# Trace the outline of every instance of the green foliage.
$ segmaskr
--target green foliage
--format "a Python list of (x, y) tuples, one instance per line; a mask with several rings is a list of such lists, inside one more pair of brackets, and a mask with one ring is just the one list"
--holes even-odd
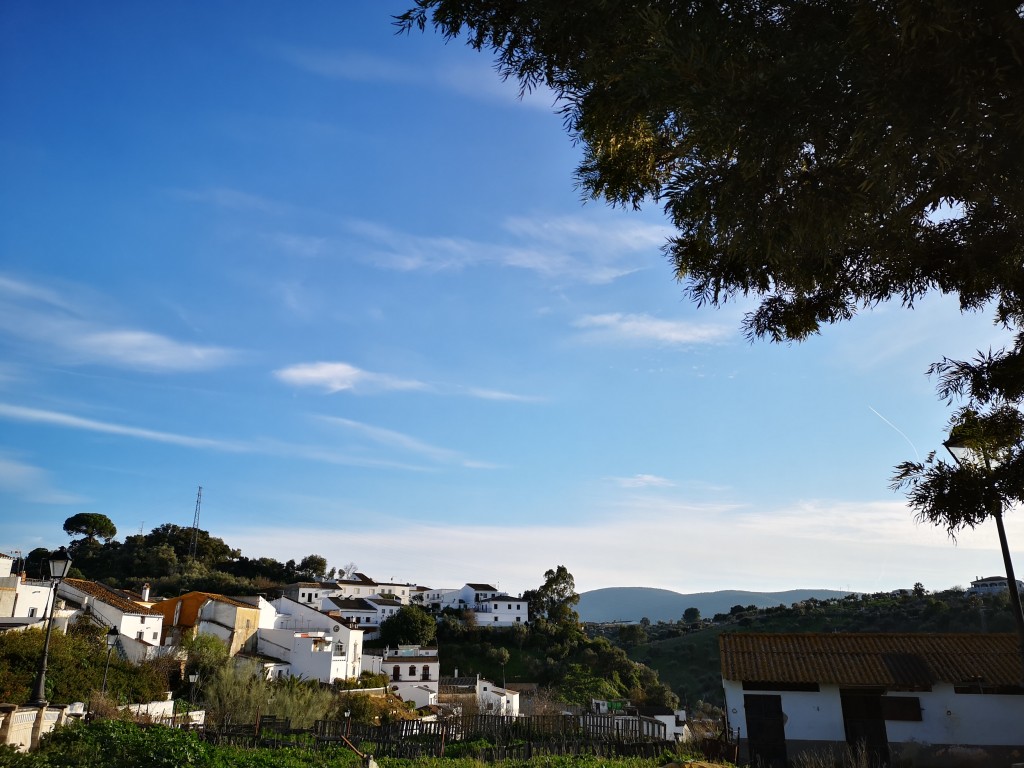
[[(75, 624), (67, 634), (54, 630), (51, 635), (46, 682), (46, 695), (50, 701), (60, 704), (86, 700), (91, 691), (100, 691), (108, 651), (100, 637), (102, 630), (90, 624)], [(24, 632), (0, 633), (0, 701), (18, 704), (25, 704), (31, 696), (44, 640), (44, 631), (31, 629)], [(109, 694), (117, 700), (130, 701), (148, 701), (160, 698), (168, 685), (168, 670), (159, 661), (133, 665), (114, 656), (110, 661), (107, 689)]]
[(427, 645), (434, 640), (437, 630), (437, 625), (435, 621), (424, 609), (414, 605), (405, 605), (389, 618), (381, 622), (380, 629), (379, 642), (392, 647), (403, 644)]
[(270, 686), (260, 665), (254, 662), (243, 662), (223, 665), (203, 687), (202, 695), (207, 714), (207, 722), (213, 727), (225, 727), (233, 723), (239, 724), (254, 723), (259, 713), (266, 713), (271, 693)]
[(98, 538), (108, 541), (114, 538), (117, 532), (116, 528), (112, 521), (105, 515), (97, 513), (79, 513), (66, 519), (62, 529), (69, 535), (82, 535), (91, 540)]
[(316, 720), (327, 719), (329, 713), (335, 708), (336, 696), (330, 689), (324, 688), (318, 681), (290, 677), (277, 680), (271, 684), (269, 700), (265, 714), (289, 720), (292, 728), (308, 729), (313, 727)]
[(735, 615), (720, 615), (714, 626), (692, 631), (671, 624), (652, 628), (650, 644), (630, 649), (630, 656), (656, 671), (659, 679), (681, 698), (691, 702), (701, 699), (720, 706), (724, 704), (718, 643), (718, 637), (723, 631), (795, 632), (1011, 632), (1015, 627), (1006, 594), (985, 597), (965, 596), (962, 590), (950, 590), (918, 597), (913, 595), (897, 597), (886, 593), (871, 595), (851, 595), (845, 598), (822, 600), (811, 599), (788, 606), (760, 609)]
[(690, 607), (685, 610), (682, 618), (684, 622), (691, 624), (700, 621), (701, 617), (700, 610), (695, 607)]
[(560, 565), (555, 569), (546, 571), (544, 575), (545, 582), (537, 589), (524, 592), (522, 597), (528, 601), (530, 620), (535, 623), (545, 622), (559, 629), (571, 629), (578, 626), (579, 618), (574, 608), (579, 602), (579, 596), (576, 592), (574, 578), (564, 565)]
[(159, 726), (142, 727), (130, 722), (118, 720), (98, 720), (90, 724), (79, 723), (61, 728), (42, 738), (39, 754), (50, 768), (118, 768), (122, 766), (145, 766), (155, 768), (175, 768), (209, 765), (209, 747), (191, 732)]
[[(431, 24), (449, 39), (465, 34), (470, 46), (495, 53), (498, 75), (518, 80), (525, 90), (543, 82), (561, 96), (565, 125), (585, 151), (576, 175), (585, 192), (616, 204), (639, 206), (646, 200), (660, 200), (677, 231), (667, 249), (697, 303), (721, 304), (736, 296), (759, 295), (762, 304), (745, 322), (751, 335), (802, 340), (825, 324), (852, 317), (859, 307), (895, 298), (909, 306), (931, 290), (958, 294), (963, 308), (977, 308), (995, 300), (998, 318), (1019, 323), (1024, 311), (1020, 269), (1024, 228), (1022, 125), (1016, 106), (1024, 89), (1024, 22), (1013, 4), (967, 4), (954, 0), (917, 4), (881, 4), (868, 0), (838, 3), (594, 2), (587, 0), (419, 0), (399, 21), (406, 30)], [(932, 216), (943, 205), (958, 206), (951, 217)]]

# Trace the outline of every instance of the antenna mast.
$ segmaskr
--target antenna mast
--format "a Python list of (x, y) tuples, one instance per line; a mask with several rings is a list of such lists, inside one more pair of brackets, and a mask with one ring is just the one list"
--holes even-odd
[(194, 561), (196, 556), (201, 505), (202, 489), (199, 485), (197, 495), (192, 530), (192, 534), (189, 547), (188, 556), (188, 561)]

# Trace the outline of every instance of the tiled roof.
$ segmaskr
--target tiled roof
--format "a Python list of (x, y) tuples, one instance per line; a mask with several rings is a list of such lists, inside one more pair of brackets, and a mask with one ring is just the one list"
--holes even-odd
[(211, 593), (207, 593), (209, 599), (237, 607), (258, 610), (257, 606), (247, 603), (219, 594)]
[(164, 615), (155, 608), (147, 608), (127, 598), (119, 591), (100, 583), (81, 579), (66, 578), (61, 582), (78, 591), (91, 596), (98, 600), (116, 608), (123, 613), (143, 615)]
[(350, 610), (370, 612), (376, 613), (376, 608), (372, 605), (362, 598), (328, 598), (327, 602), (342, 610)]
[(488, 584), (480, 583), (468, 583), (465, 585), (472, 589), (478, 591), (487, 591), (496, 592), (497, 590), (495, 587)]
[(752, 682), (807, 683), (901, 687), (929, 686), (937, 682), (959, 684), (980, 681), (988, 685), (1014, 685), (1020, 683), (1021, 662), (1017, 649), (1017, 637), (1011, 634), (970, 634), (880, 633), (784, 634), (736, 633), (720, 635), (719, 640), (723, 680)]

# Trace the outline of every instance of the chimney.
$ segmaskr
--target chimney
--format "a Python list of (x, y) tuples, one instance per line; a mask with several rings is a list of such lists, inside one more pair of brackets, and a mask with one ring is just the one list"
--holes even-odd
[(148, 602), (150, 594), (150, 588), (151, 588), (149, 583), (145, 583), (142, 588), (142, 592), (141, 593), (143, 602)]

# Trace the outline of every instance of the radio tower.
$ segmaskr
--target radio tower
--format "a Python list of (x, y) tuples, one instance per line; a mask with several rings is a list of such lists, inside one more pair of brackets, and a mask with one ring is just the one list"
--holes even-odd
[(199, 521), (201, 505), (202, 488), (200, 485), (198, 489), (193, 522), (192, 531), (188, 554), (188, 559), (190, 562), (195, 560), (197, 548), (199, 526)]

